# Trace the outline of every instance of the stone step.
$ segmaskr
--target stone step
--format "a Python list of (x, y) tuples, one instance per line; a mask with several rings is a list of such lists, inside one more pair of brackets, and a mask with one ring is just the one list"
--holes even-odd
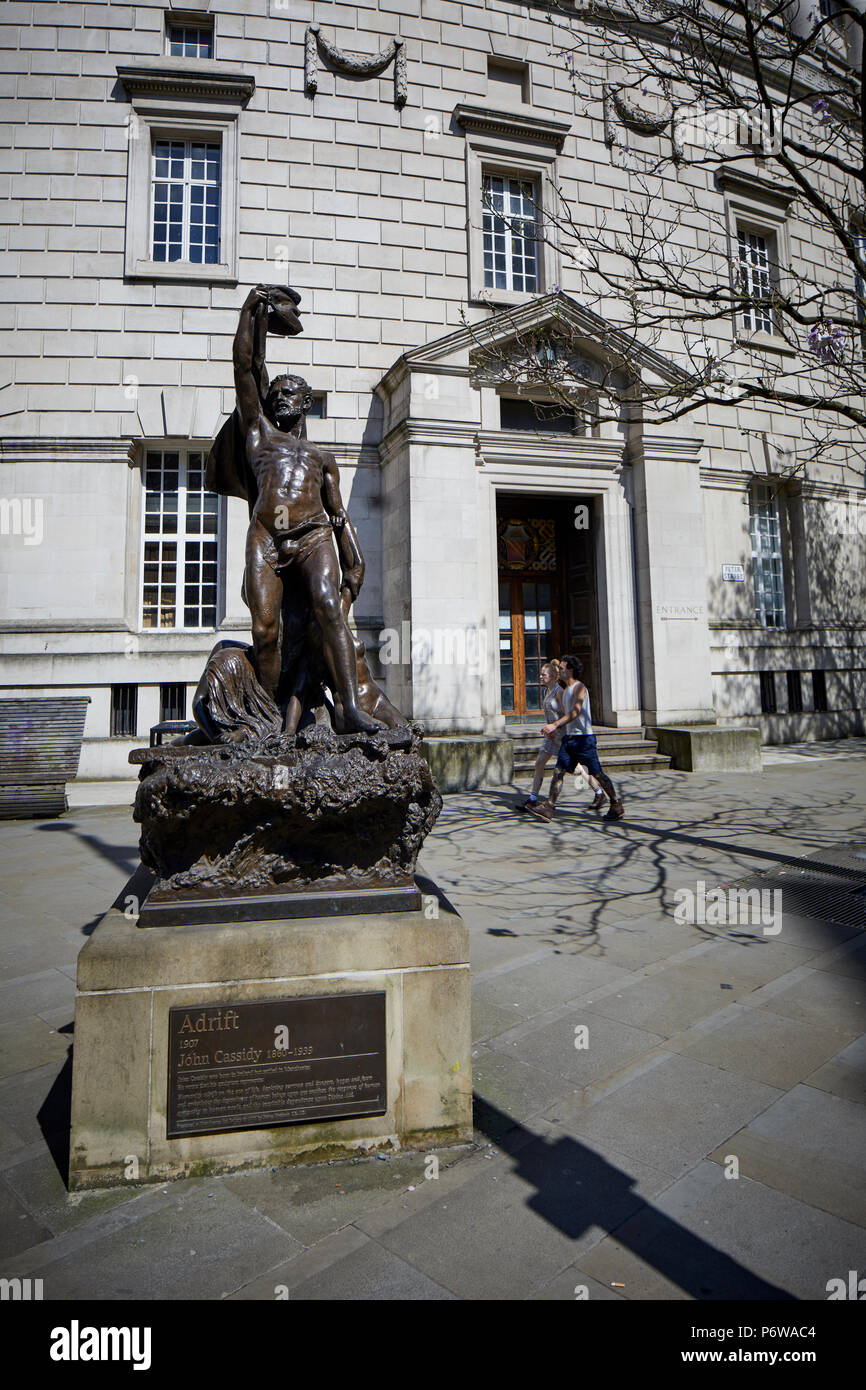
[[(670, 756), (659, 754), (656, 740), (647, 738), (642, 729), (627, 730), (595, 725), (599, 755), (603, 765), (613, 773), (632, 772), (651, 772), (669, 769), (671, 765)], [(513, 741), (515, 775), (522, 776), (531, 771), (534, 766), (541, 739), (540, 724), (512, 725), (505, 730)]]
[[(601, 756), (602, 765), (610, 774), (653, 772), (669, 770), (672, 762), (668, 756), (655, 753), (646, 754), (634, 753), (635, 754), (609, 755)], [(523, 761), (515, 758), (514, 775), (521, 778), (530, 776), (534, 766), (534, 758)], [(547, 771), (552, 771), (552, 761), (548, 765)]]
[[(658, 741), (637, 735), (613, 737), (602, 734), (596, 734), (598, 748), (616, 752), (638, 749), (646, 751), (656, 751)], [(536, 730), (531, 736), (527, 735), (513, 739), (515, 758), (523, 754), (527, 755), (531, 752), (534, 757), (541, 742), (541, 730)]]

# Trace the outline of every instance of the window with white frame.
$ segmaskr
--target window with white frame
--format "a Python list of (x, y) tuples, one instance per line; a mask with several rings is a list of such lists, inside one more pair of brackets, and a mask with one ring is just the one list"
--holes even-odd
[(780, 517), (777, 492), (771, 484), (753, 484), (750, 496), (750, 528), (756, 617), (764, 628), (784, 628), (786, 623)]
[(159, 69), (118, 65), (118, 75), (131, 101), (127, 197), (124, 271), (127, 278), (154, 281), (187, 280), (215, 284), (237, 284), (239, 183), (238, 114), (255, 90), (253, 77), (208, 65), (207, 71), (191, 74), (181, 65)]
[(219, 496), (204, 489), (204, 455), (201, 451), (180, 449), (148, 449), (145, 456), (141, 628), (184, 629), (214, 628), (217, 624), (219, 569)]
[(152, 226), (152, 258), (154, 262), (188, 262), (194, 264), (218, 264), (220, 260), (220, 222), (222, 167), (220, 143), (185, 140), (155, 139), (153, 143)]
[(485, 173), (482, 182), (482, 214), (484, 287), (511, 291), (535, 293), (539, 287), (537, 222), (538, 190), (536, 181), (504, 174)]
[(214, 58), (214, 33), (213, 24), (194, 19), (184, 20), (173, 20), (167, 17), (166, 24), (166, 52), (168, 56), (192, 58)]
[(742, 328), (747, 333), (761, 332), (773, 335), (775, 326), (770, 301), (773, 291), (773, 237), (764, 232), (756, 232), (738, 223), (737, 231), (739, 288), (742, 293), (754, 302), (743, 309)]
[(460, 103), (454, 108), (454, 120), (466, 135), (467, 210), (469, 235), (469, 299), (488, 305), (518, 305), (557, 286), (562, 275), (553, 217), (554, 191), (558, 184), (556, 159), (570, 130), (570, 121), (553, 120), (532, 108), (515, 103), (510, 111), (486, 104)]

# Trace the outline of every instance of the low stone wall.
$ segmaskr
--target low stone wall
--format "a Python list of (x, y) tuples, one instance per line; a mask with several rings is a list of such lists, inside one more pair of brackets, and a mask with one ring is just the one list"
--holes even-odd
[(761, 756), (761, 736), (758, 729), (695, 725), (687, 726), (648, 727), (646, 731), (648, 737), (657, 741), (659, 752), (670, 756), (675, 769), (688, 771), (737, 771), (760, 772), (762, 767)]
[(504, 735), (462, 735), (458, 736), (427, 737), (422, 743), (421, 752), (428, 762), (435, 782), (440, 792), (454, 792), (464, 790), (475, 790), (511, 784), (514, 773), (514, 745), (512, 739)]

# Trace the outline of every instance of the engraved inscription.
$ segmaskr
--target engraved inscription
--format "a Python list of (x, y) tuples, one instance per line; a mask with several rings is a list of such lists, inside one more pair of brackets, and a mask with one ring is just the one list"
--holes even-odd
[(361, 994), (174, 1007), (169, 1010), (168, 1138), (386, 1113), (385, 993)]

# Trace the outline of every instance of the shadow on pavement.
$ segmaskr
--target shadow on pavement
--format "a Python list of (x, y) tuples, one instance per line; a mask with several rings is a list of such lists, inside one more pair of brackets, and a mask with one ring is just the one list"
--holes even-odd
[(648, 1203), (633, 1191), (636, 1179), (568, 1135), (551, 1140), (536, 1133), (475, 1094), (475, 1127), (511, 1156), (516, 1174), (537, 1190), (528, 1200), (528, 1207), (573, 1240), (594, 1226), (601, 1227), (616, 1241), (696, 1300), (787, 1301), (794, 1296), (761, 1278)]
[[(68, 1187), (71, 1119), (72, 1065), (73, 1049), (70, 1045), (66, 1059), (38, 1112), (37, 1117), (45, 1142), (65, 1187)], [(64, 1033), (72, 1032), (74, 1024), (70, 1023), (57, 1031)]]

